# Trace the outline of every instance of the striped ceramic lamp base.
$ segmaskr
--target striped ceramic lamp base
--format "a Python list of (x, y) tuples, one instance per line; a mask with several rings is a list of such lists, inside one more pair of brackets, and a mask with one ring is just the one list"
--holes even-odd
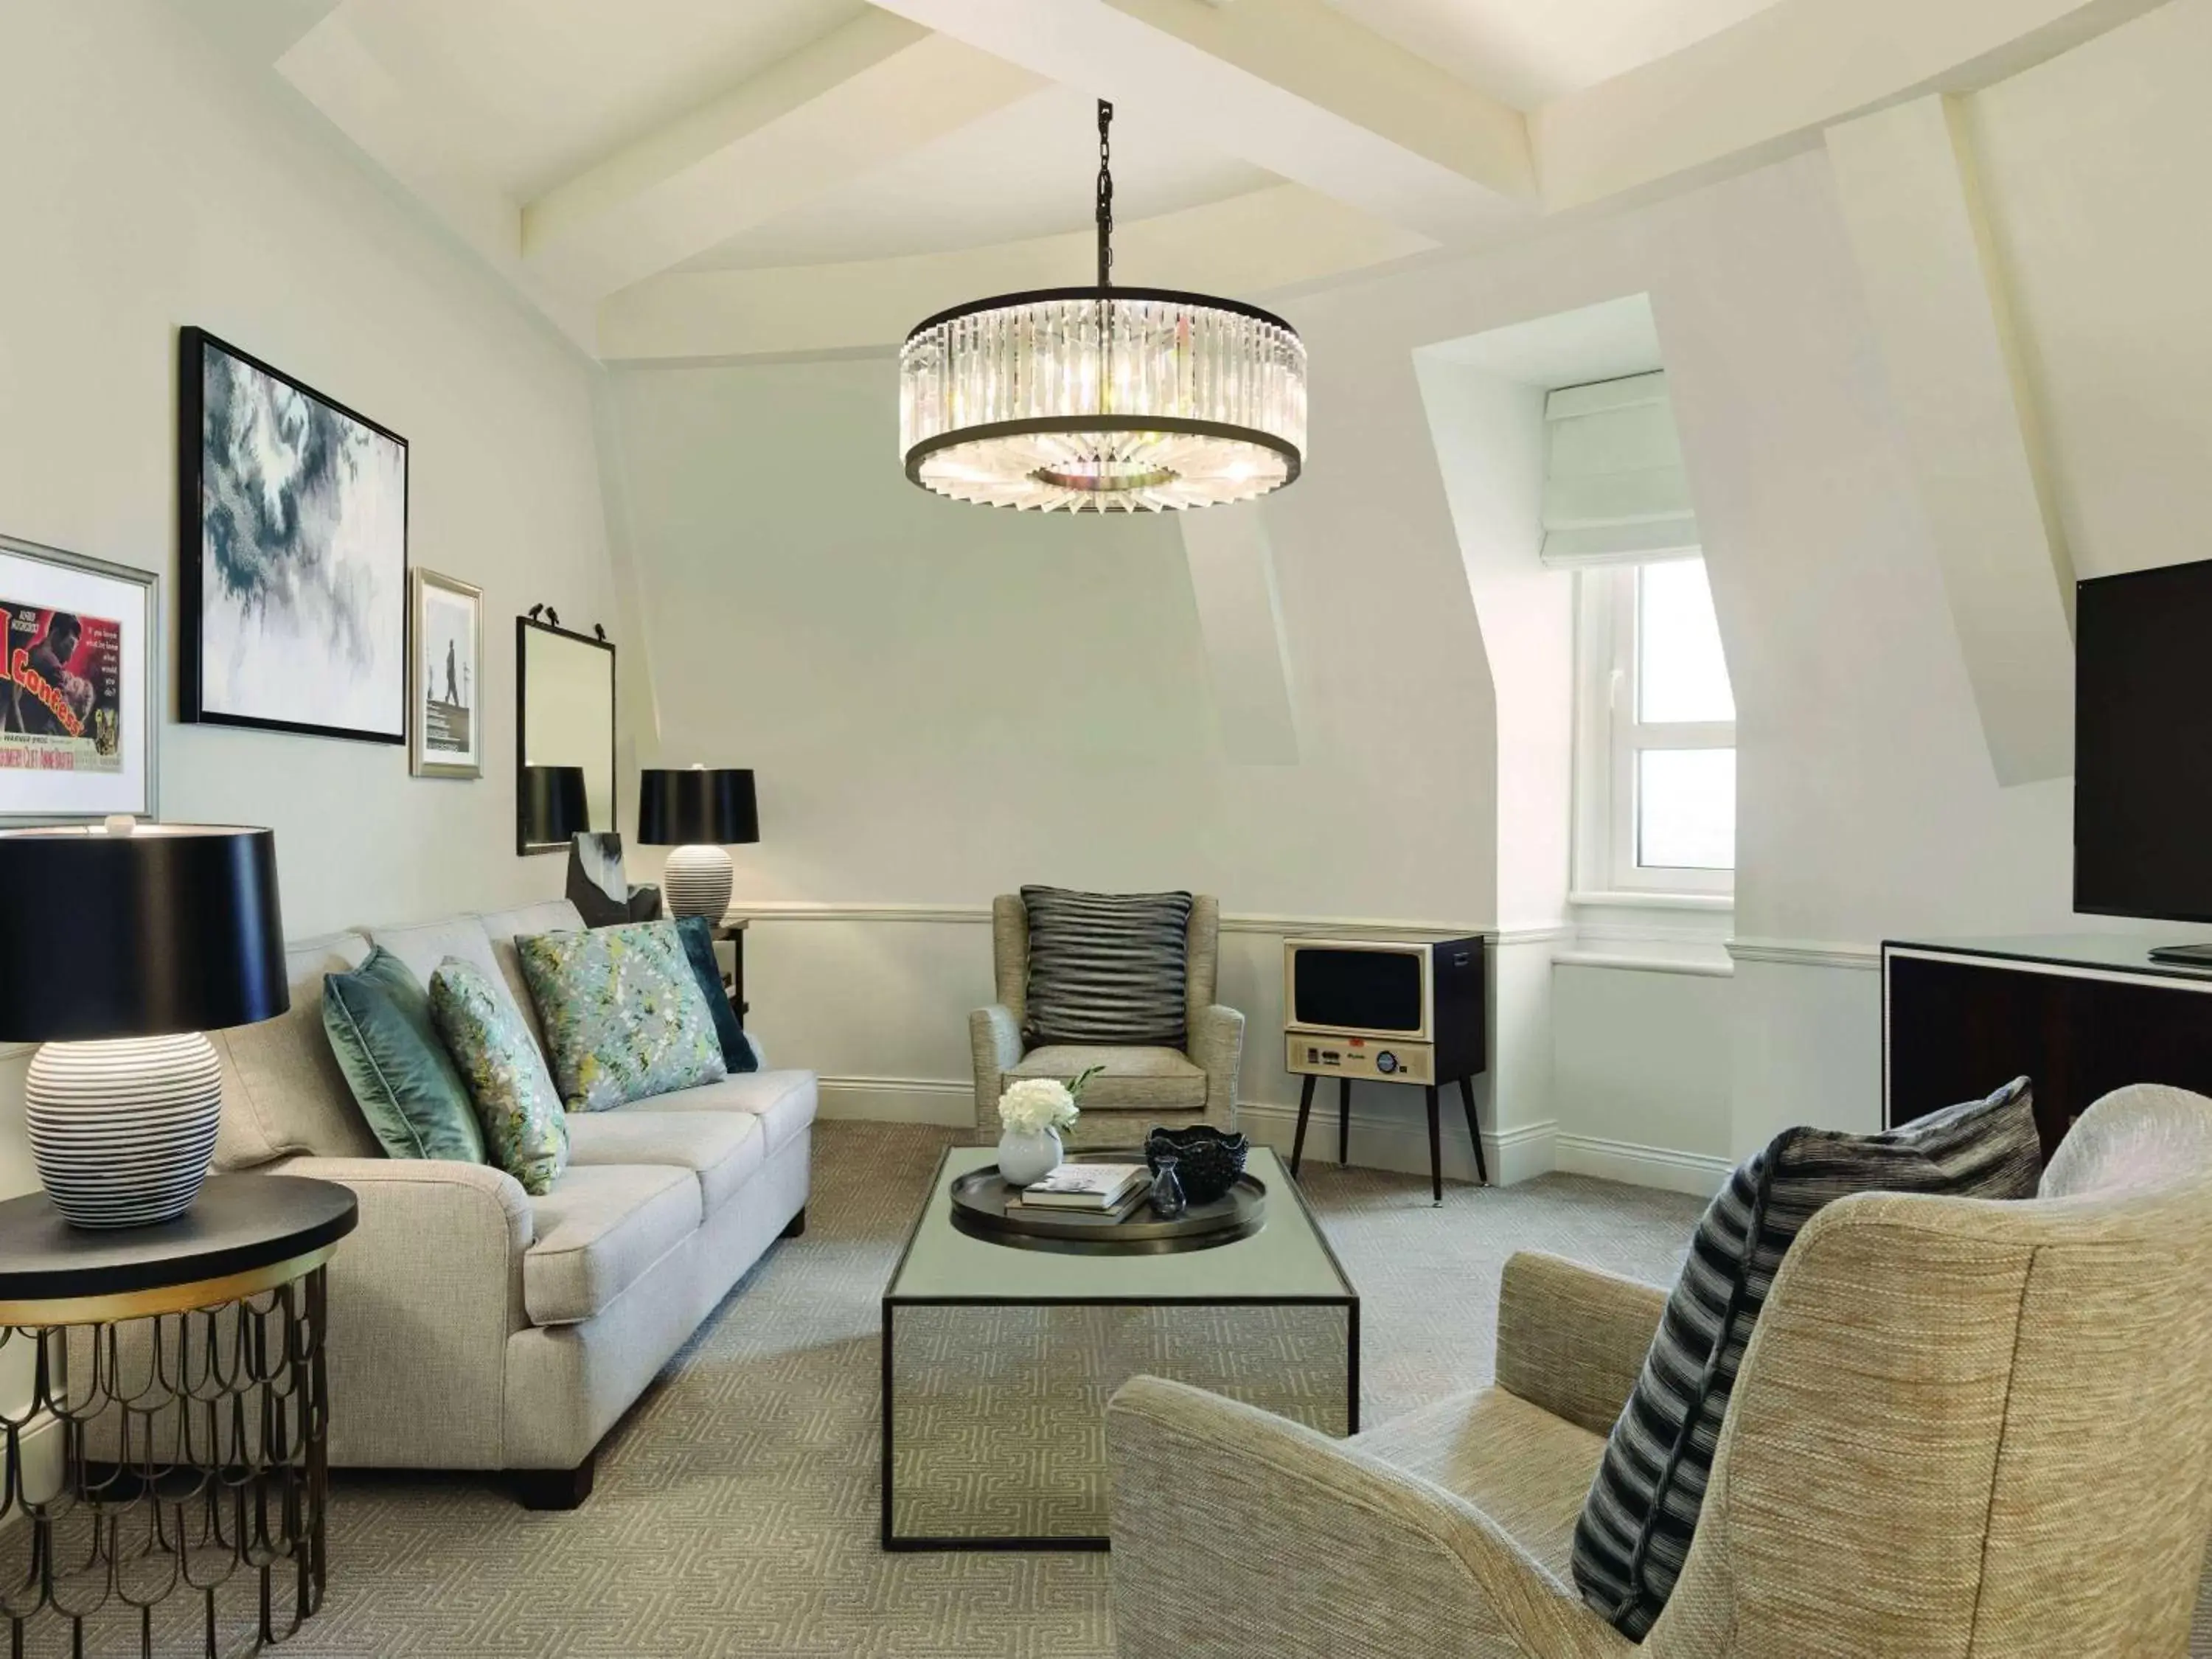
[(719, 926), (727, 910), (733, 885), (733, 865), (728, 852), (720, 846), (688, 845), (675, 848), (668, 855), (664, 871), (663, 890), (669, 915), (678, 920), (697, 915)]
[(71, 1224), (87, 1228), (127, 1228), (173, 1219), (190, 1209), (208, 1175), (219, 1126), (222, 1096), (220, 1063), (206, 1036), (193, 1033), (152, 1037), (44, 1043), (32, 1060), (24, 1096), (27, 1127), (40, 1180), (57, 1211)]

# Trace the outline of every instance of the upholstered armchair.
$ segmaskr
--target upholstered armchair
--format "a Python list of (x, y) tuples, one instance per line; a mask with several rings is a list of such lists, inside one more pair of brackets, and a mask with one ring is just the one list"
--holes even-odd
[(1188, 924), (1186, 1048), (1114, 1047), (1059, 1044), (1025, 1048), (1022, 1035), (1029, 959), (1027, 910), (1018, 894), (1000, 896), (994, 901), (994, 954), (997, 1003), (970, 1015), (978, 1133), (986, 1143), (1000, 1138), (999, 1100), (1008, 1083), (1030, 1076), (1070, 1081), (1090, 1066), (1104, 1067), (1085, 1089), (1082, 1117), (1066, 1139), (1072, 1146), (1133, 1145), (1155, 1124), (1179, 1127), (1204, 1123), (1228, 1131), (1235, 1126), (1237, 1080), (1245, 1024), (1242, 1012), (1216, 1003), (1219, 911), (1215, 897), (1195, 896)]
[(1738, 1375), (1698, 1528), (1673, 1596), (1639, 1648), (1583, 1605), (1570, 1578), (1571, 1536), (1608, 1429), (1634, 1384), (1664, 1293), (1548, 1256), (1516, 1255), (1504, 1269), (1494, 1386), (1340, 1441), (1178, 1384), (1138, 1378), (1109, 1407), (1113, 1607), (1121, 1659), (1354, 1659), (1448, 1655), (1470, 1659), (1775, 1659), (1775, 1656), (2109, 1659), (2184, 1652), (2212, 1509), (2212, 1100), (2142, 1085), (2108, 1096), (2083, 1117), (2052, 1159), (2038, 1199), (2006, 1203), (1885, 1194), (1846, 1197), (1817, 1213), (1786, 1255)]

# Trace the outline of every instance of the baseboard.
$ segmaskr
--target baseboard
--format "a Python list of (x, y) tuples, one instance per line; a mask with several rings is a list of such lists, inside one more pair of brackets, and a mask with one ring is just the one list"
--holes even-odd
[(975, 1122), (974, 1088), (969, 1082), (933, 1079), (823, 1076), (819, 1079), (819, 1115), (822, 1119), (918, 1123), (972, 1128)]
[[(1355, 1109), (1351, 1117), (1351, 1161), (1354, 1165), (1426, 1176), (1431, 1170), (1425, 1116), (1384, 1115)], [(1552, 1171), (1554, 1125), (1547, 1121), (1484, 1133), (1484, 1154), (1492, 1182), (1506, 1186)], [(1287, 1159), (1295, 1143), (1297, 1106), (1246, 1101), (1239, 1103), (1238, 1121), (1247, 1133)], [(1473, 1182), (1476, 1175), (1462, 1109), (1455, 1090), (1443, 1097), (1442, 1170), (1448, 1180)], [(1334, 1164), (1337, 1155), (1338, 1121), (1334, 1101), (1317, 1093), (1308, 1131), (1305, 1158)]]
[(1735, 1166), (1727, 1158), (1562, 1132), (1555, 1137), (1557, 1167), (1559, 1170), (1708, 1197), (1717, 1191)]

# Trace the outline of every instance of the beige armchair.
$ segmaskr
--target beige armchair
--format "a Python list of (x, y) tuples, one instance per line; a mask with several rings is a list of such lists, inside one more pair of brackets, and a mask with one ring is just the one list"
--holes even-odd
[(997, 1004), (970, 1014), (978, 1134), (987, 1144), (1000, 1138), (997, 1103), (1007, 1084), (1028, 1076), (1071, 1080), (1089, 1066), (1105, 1068), (1085, 1087), (1081, 1119), (1066, 1139), (1076, 1146), (1133, 1145), (1154, 1124), (1180, 1127), (1203, 1123), (1228, 1131), (1235, 1127), (1237, 1081), (1245, 1024), (1242, 1012), (1216, 1003), (1219, 911), (1217, 899), (1201, 894), (1193, 901), (1188, 931), (1187, 985), (1188, 1028), (1185, 1048), (1052, 1045), (1026, 1049), (1021, 1036), (1028, 967), (1028, 913), (1019, 895), (1001, 895), (994, 901), (994, 951)]
[(1109, 1407), (1113, 1609), (1122, 1659), (1538, 1658), (1644, 1655), (1648, 1659), (1989, 1659), (2031, 1654), (2106, 1659), (2183, 1653), (2212, 1510), (2212, 1100), (2141, 1085), (2107, 1097), (2082, 1118), (2046, 1170), (2039, 1200), (2005, 1203), (1874, 1194), (1844, 1199), (1816, 1215), (1787, 1254), (1739, 1373), (1699, 1525), (1674, 1596), (1639, 1649), (1583, 1606), (1569, 1576), (1571, 1533), (1607, 1433), (1634, 1382), (1664, 1293), (1550, 1257), (1517, 1255), (1505, 1267), (1498, 1316), (1497, 1384), (1340, 1442), (1191, 1389), (1139, 1377)]

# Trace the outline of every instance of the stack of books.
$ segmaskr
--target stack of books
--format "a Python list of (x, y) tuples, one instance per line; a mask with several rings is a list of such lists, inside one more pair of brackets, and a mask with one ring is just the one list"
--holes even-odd
[(1147, 1197), (1152, 1179), (1146, 1166), (1140, 1164), (1072, 1163), (1057, 1165), (1046, 1176), (1022, 1189), (1018, 1202), (1025, 1207), (1077, 1212), (1120, 1220), (1134, 1210)]

